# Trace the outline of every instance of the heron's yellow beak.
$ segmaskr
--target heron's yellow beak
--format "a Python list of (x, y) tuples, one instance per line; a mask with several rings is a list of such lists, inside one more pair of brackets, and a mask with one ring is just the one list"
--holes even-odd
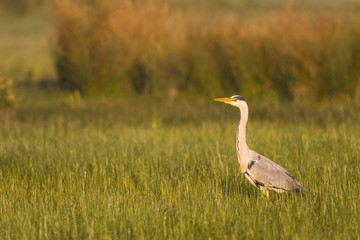
[(227, 103), (233, 102), (237, 100), (238, 99), (226, 98), (215, 98), (214, 101), (222, 102)]

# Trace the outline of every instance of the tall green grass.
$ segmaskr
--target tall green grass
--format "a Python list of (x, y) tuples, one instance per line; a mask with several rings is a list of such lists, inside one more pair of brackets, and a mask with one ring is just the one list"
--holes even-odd
[(115, 1), (95, 2), (91, 4), (79, 1), (59, 1), (57, 11), (56, 64), (60, 82), (67, 86), (78, 89), (86, 94), (101, 92), (133, 92), (174, 97), (180, 92), (191, 92), (207, 96), (232, 92), (245, 92), (249, 95), (264, 95), (270, 92), (287, 99), (298, 98), (326, 99), (334, 97), (355, 96), (359, 91), (359, 62), (360, 57), (359, 44), (359, 13), (350, 6), (337, 9), (324, 9), (310, 10), (305, 7), (286, 5), (271, 10), (233, 11), (220, 8), (219, 12), (213, 9), (211, 14), (200, 8), (178, 8), (160, 1), (146, 1), (139, 3), (119, 3)]
[[(77, 239), (81, 238), (98, 239), (201, 239), (205, 238), (220, 239), (260, 239), (355, 239), (360, 233), (358, 218), (359, 214), (360, 181), (359, 148), (360, 130), (356, 115), (347, 114), (346, 108), (320, 108), (312, 113), (314, 120), (310, 122), (299, 113), (298, 118), (286, 121), (288, 105), (267, 105), (276, 115), (261, 111), (261, 107), (249, 100), (250, 110), (250, 120), (248, 128), (248, 143), (251, 148), (269, 157), (290, 171), (308, 192), (305, 197), (294, 195), (272, 195), (270, 202), (239, 173), (235, 150), (235, 133), (239, 116), (235, 108), (210, 101), (206, 103), (191, 102), (188, 106), (182, 101), (161, 109), (159, 102), (144, 98), (135, 98), (116, 102), (109, 100), (83, 99), (76, 94), (31, 90), (20, 103), (15, 118), (0, 125), (0, 231), (2, 239), (38, 238), (43, 239)], [(195, 108), (195, 104), (202, 104), (203, 108)], [(354, 109), (348, 112), (358, 114)], [(320, 121), (315, 121), (317, 113)]]
[(246, 239), (250, 238), (285, 239), (293, 238), (300, 239), (354, 239), (360, 234), (358, 218), (359, 214), (358, 200), (360, 196), (359, 185), (359, 142), (360, 130), (357, 125), (328, 126), (324, 128), (306, 125), (280, 124), (256, 121), (249, 124), (249, 145), (287, 168), (302, 184), (307, 189), (307, 196), (272, 195), (272, 201), (268, 200), (239, 174), (234, 145), (236, 122), (221, 122), (205, 123), (199, 126), (191, 125), (151, 128), (130, 127), (119, 125), (104, 128), (90, 124), (81, 126), (69, 123), (64, 124), (60, 122), (39, 125), (15, 123), (8, 129), (1, 127), (0, 163), (0, 231), (3, 239), (35, 238), (44, 239), (82, 238), (99, 239), (115, 238), (126, 239), (197, 239), (201, 238), (224, 239)]

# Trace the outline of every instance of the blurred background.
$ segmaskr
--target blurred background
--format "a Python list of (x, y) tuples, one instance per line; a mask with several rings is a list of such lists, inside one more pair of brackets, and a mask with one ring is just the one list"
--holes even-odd
[(41, 121), (61, 117), (104, 122), (122, 121), (131, 124), (145, 124), (153, 126), (163, 123), (195, 122), (210, 119), (238, 118), (229, 110), (212, 102), (212, 98), (240, 94), (248, 100), (254, 118), (274, 120), (323, 122), (328, 121), (347, 121), (358, 118), (360, 87), (360, 0), (343, 1), (339, 0), (300, 1), (206, 0), (154, 0), (120, 1), (74, 0), (56, 1), (34, 0), (1, 0), (0, 6), (0, 121)]

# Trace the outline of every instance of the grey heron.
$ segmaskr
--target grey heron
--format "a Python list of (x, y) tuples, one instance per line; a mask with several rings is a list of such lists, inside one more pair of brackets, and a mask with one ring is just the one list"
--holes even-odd
[(239, 108), (240, 110), (240, 120), (237, 131), (236, 140), (236, 145), (237, 155), (240, 166), (240, 172), (244, 174), (251, 184), (258, 188), (268, 197), (269, 195), (269, 190), (281, 193), (286, 192), (304, 193), (305, 191), (303, 188), (288, 171), (264, 156), (254, 151), (249, 149), (246, 140), (246, 127), (248, 119), (248, 106), (244, 98), (238, 95), (235, 95), (229, 98), (216, 98), (215, 101), (226, 103)]

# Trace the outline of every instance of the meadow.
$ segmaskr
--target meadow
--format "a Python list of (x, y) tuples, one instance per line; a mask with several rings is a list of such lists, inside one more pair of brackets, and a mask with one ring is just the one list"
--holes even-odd
[[(43, 0), (5, 1), (0, 4), (0, 15), (4, 5), (15, 12), (0, 16), (0, 239), (358, 239), (360, 235), (359, 215), (360, 181), (360, 124), (359, 78), (360, 61), (358, 0), (347, 3), (340, 1), (292, 1), (287, 5), (278, 0), (268, 3), (241, 1), (174, 1), (146, 0), (114, 5), (114, 1), (58, 1), (50, 6)], [(236, 156), (235, 133), (239, 118), (238, 109), (215, 102), (211, 98), (228, 96), (242, 94), (249, 103), (248, 145), (253, 149), (286, 168), (307, 191), (305, 196), (272, 193), (269, 200), (240, 174)]]
[[(250, 239), (356, 239), (360, 233), (358, 218), (359, 214), (360, 181), (359, 149), (360, 129), (356, 120), (359, 115), (348, 116), (347, 111), (357, 114), (358, 107), (345, 106), (341, 111), (333, 106), (318, 111), (318, 115), (326, 114), (312, 122), (306, 119), (316, 119), (313, 113), (295, 109), (291, 118), (277, 114), (277, 120), (272, 119), (270, 110), (266, 115), (250, 100), (250, 120), (248, 128), (248, 142), (250, 147), (267, 156), (288, 169), (307, 190), (306, 196), (272, 194), (269, 200), (245, 180), (244, 176), (239, 174), (235, 150), (235, 134), (239, 114), (235, 108), (209, 100), (199, 103), (188, 102), (198, 111), (188, 112), (178, 107), (179, 103), (161, 103), (141, 97), (125, 100), (85, 99), (57, 90), (33, 90), (38, 98), (28, 95), (12, 120), (4, 121), (0, 128), (0, 233), (3, 239), (115, 239)], [(180, 109), (183, 119), (178, 119), (176, 114)], [(284, 112), (281, 106), (272, 110)]]

